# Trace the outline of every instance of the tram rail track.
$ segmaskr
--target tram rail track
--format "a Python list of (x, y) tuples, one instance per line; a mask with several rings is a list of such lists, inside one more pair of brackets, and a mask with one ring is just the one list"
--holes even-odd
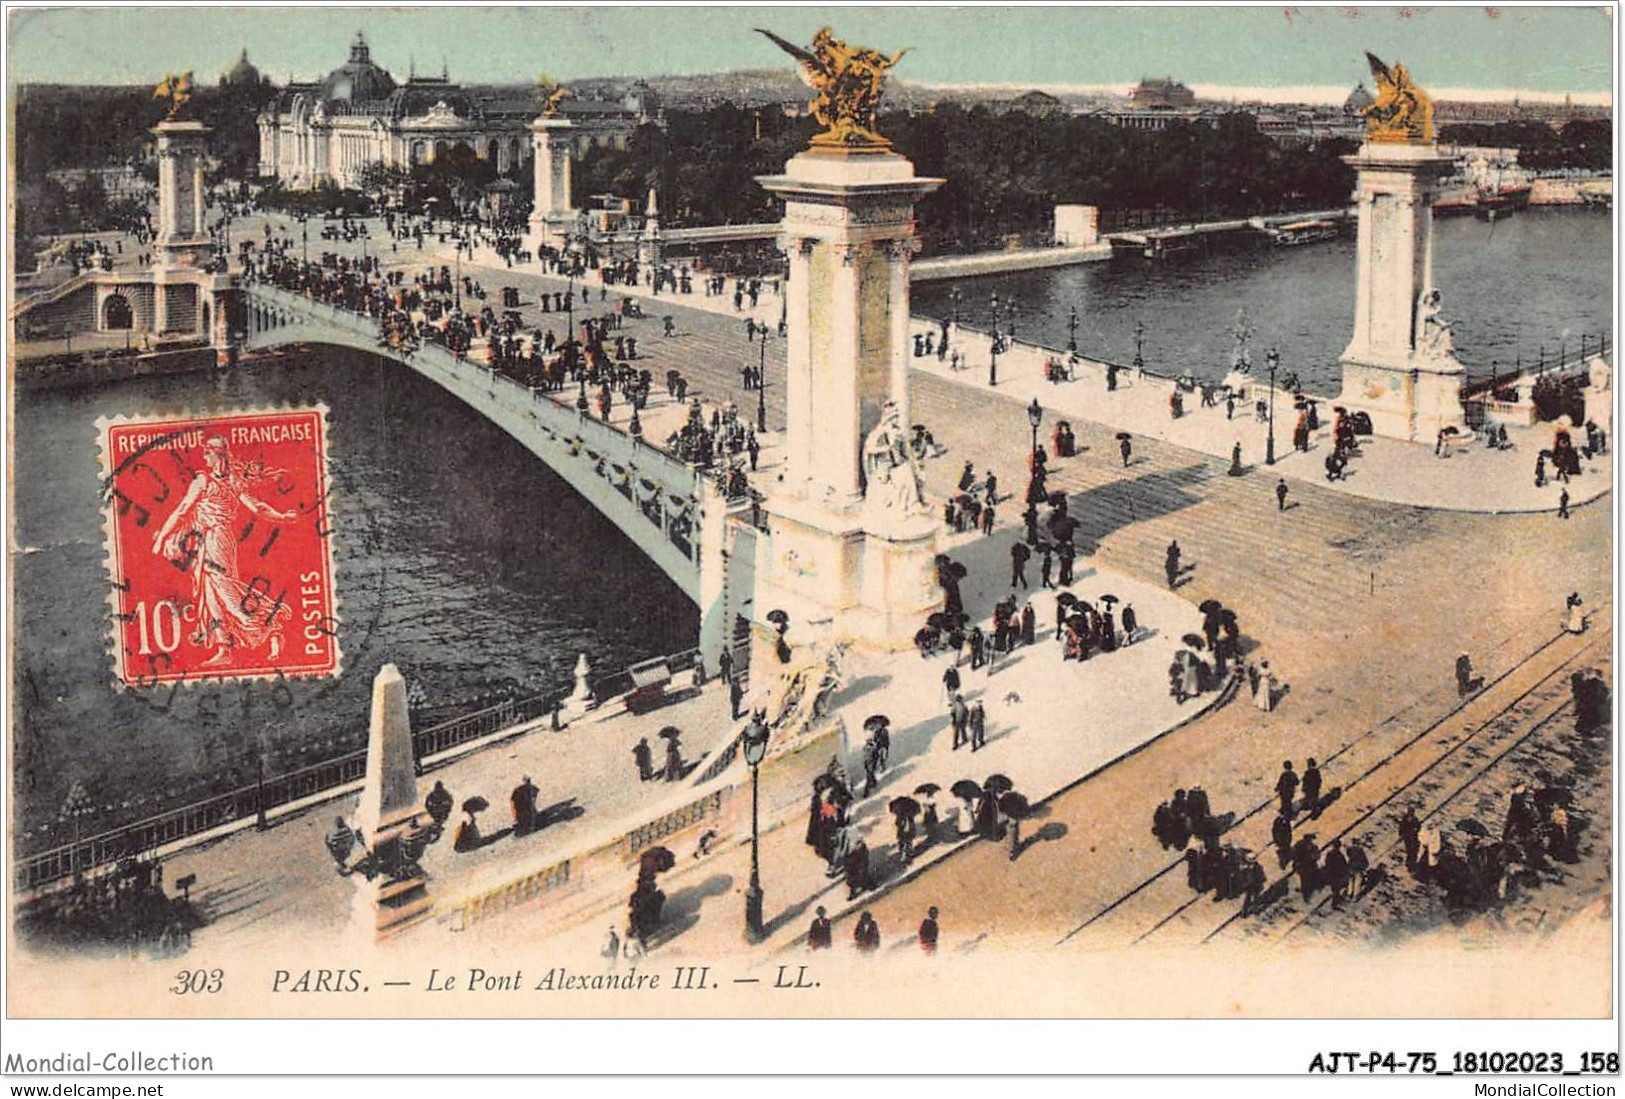
[[(1420, 771), (1361, 814), (1359, 820), (1338, 832), (1345, 835), (1444, 761), (1479, 739), (1480, 735), (1594, 649), (1609, 633), (1593, 633), (1577, 644), (1564, 643), (1574, 636), (1559, 632), (1485, 681), (1477, 691), (1459, 699), (1419, 729), (1380, 755), (1353, 778), (1337, 786), (1339, 801), (1401, 760), (1415, 759), (1413, 752), (1426, 742), (1433, 742), (1438, 752)], [(1153, 896), (1172, 873), (1185, 866), (1181, 855), (1112, 900), (1057, 941), (1060, 946), (1108, 920), (1126, 916), (1125, 907)], [(1322, 767), (1330, 766), (1393, 727), (1416, 709), (1438, 699), (1432, 691), (1377, 722), (1323, 758)], [(1140, 945), (1171, 926), (1207, 896), (1199, 893), (1185, 898), (1170, 910), (1157, 905), (1155, 922), (1131, 938), (1131, 945)], [(1248, 822), (1276, 805), (1272, 796), (1248, 808), (1231, 823), (1226, 833), (1233, 836)], [(1504, 703), (1496, 694), (1521, 681), (1520, 673), (1541, 669), (1553, 655), (1558, 661)], [(1490, 699), (1494, 710), (1459, 732), (1454, 729), (1455, 722)], [(1198, 940), (1205, 943), (1241, 918), (1237, 911)], [(1273, 879), (1263, 895), (1280, 888), (1281, 878)], [(1491, 652), (1501, 652), (1514, 638), (1501, 641)], [(1270, 846), (1266, 841), (1246, 846), (1262, 851)]]

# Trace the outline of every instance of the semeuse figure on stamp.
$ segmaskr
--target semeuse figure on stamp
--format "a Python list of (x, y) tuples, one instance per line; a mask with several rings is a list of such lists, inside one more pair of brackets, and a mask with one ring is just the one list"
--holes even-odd
[(234, 647), (257, 648), (271, 640), (274, 652), (279, 646), (283, 621), (291, 616), (291, 608), (279, 602), (265, 609), (270, 599), (241, 578), (237, 555), (240, 510), (281, 523), (297, 519), (297, 512), (276, 510), (253, 495), (256, 487), (277, 471), (251, 469), (247, 464), (233, 461), (225, 438), (216, 434), (205, 441), (202, 453), (208, 470), (195, 475), (182, 500), (156, 533), (152, 550), (190, 572), (192, 582), (191, 633), (188, 640), (197, 647), (215, 646), (216, 652), (203, 666), (226, 664)]

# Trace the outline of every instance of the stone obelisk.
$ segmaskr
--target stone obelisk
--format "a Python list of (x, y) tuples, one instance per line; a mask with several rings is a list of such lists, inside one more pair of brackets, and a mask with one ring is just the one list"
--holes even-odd
[(1442, 181), (1454, 171), (1455, 160), (1438, 149), (1433, 132), (1431, 103), (1398, 64), (1391, 70), (1371, 57), (1380, 97), (1367, 111), (1368, 137), (1358, 152), (1343, 159), (1358, 171), (1357, 293), (1353, 336), (1341, 359), (1343, 386), (1337, 402), (1351, 413), (1368, 413), (1376, 435), (1432, 444), (1444, 428), (1464, 425), (1460, 391), (1466, 373), (1454, 354), (1449, 326), (1440, 313), (1441, 296), (1433, 280), (1433, 202)]
[(380, 938), (426, 918), (431, 906), (422, 874), (402, 848), (419, 805), (405, 681), (393, 663), (382, 666), (374, 681), (365, 779), (353, 826), (381, 869), (370, 879), (357, 878), (356, 923), (371, 930)]
[(788, 373), (785, 476), (768, 497), (769, 536), (758, 562), (754, 636), (772, 668), (780, 632), (764, 617), (776, 609), (788, 615), (787, 645), (836, 641), (877, 648), (905, 647), (939, 600), (934, 568), (938, 523), (921, 496), (917, 474), (903, 434), (909, 426), (909, 261), (915, 246), (914, 203), (943, 181), (915, 176), (913, 165), (874, 130), (874, 114), (887, 68), (897, 59), (835, 41), (826, 28), (814, 39), (813, 54), (827, 60), (813, 112), (829, 127), (779, 175), (758, 181), (786, 201), (779, 242), (789, 261), (786, 308)]

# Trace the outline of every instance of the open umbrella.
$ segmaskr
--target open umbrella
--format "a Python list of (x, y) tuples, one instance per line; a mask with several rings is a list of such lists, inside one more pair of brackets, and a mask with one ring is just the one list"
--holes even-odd
[(950, 570), (952, 577), (957, 580), (962, 580), (967, 577), (968, 571), (965, 565), (956, 562), (951, 565)]
[(989, 776), (983, 784), (984, 789), (999, 794), (1013, 790), (1013, 783), (1006, 775), (996, 773)]
[(1057, 490), (1047, 494), (1046, 503), (1052, 507), (1060, 507), (1066, 500), (1066, 492)]
[(942, 789), (937, 784), (931, 783), (924, 783), (915, 788), (914, 793), (928, 799), (933, 797)]
[(1204, 639), (1199, 635), (1192, 633), (1187, 633), (1181, 637), (1181, 643), (1195, 650), (1201, 650), (1204, 646)]
[(1031, 807), (1028, 801), (1022, 794), (1013, 791), (1009, 791), (1000, 795), (997, 800), (999, 810), (1004, 816), (1018, 820), (1022, 819), (1030, 815)]
[(1114, 436), (1120, 440), (1130, 440), (1132, 437), (1131, 433), (1127, 432), (1119, 432)]
[(886, 714), (874, 714), (865, 719), (863, 727), (866, 732), (875, 733), (889, 728), (891, 720)]
[(980, 798), (983, 789), (970, 779), (962, 779), (955, 782), (950, 789), (950, 793), (957, 798), (968, 801)]
[(1077, 605), (1079, 601), (1077, 596), (1070, 592), (1062, 592), (1057, 598), (1058, 605), (1065, 607), (1072, 607)]
[(675, 856), (667, 847), (657, 846), (644, 851), (640, 857), (640, 870), (646, 873), (658, 873), (672, 869), (676, 864)]
[(927, 617), (927, 626), (932, 629), (937, 630), (944, 630), (949, 628), (949, 620), (947, 615), (942, 612), (934, 612)]
[(1490, 838), (1490, 833), (1486, 826), (1475, 819), (1469, 818), (1463, 818), (1457, 822), (1457, 828), (1464, 833), (1482, 838)]
[(891, 800), (887, 808), (894, 816), (916, 817), (921, 811), (921, 806), (915, 799), (905, 796), (900, 796)]
[(766, 616), (766, 620), (781, 627), (787, 626), (789, 621), (789, 615), (784, 611), (779, 609), (769, 610)]
[(1112, 594), (1103, 594), (1098, 597), (1101, 602), (1109, 606), (1120, 601), (1119, 597)]
[(1223, 608), (1222, 602), (1211, 598), (1202, 601), (1198, 606), (1198, 610), (1206, 615), (1219, 613)]
[(476, 795), (465, 800), (462, 805), (463, 812), (470, 814), (474, 814), (485, 810), (490, 807), (487, 800), (481, 796)]
[(832, 775), (826, 772), (816, 776), (812, 783), (812, 787), (815, 792), (821, 792), (834, 786), (838, 785), (838, 780)]
[(681, 732), (677, 727), (668, 725), (662, 728), (657, 735), (662, 738), (673, 739), (680, 737)]

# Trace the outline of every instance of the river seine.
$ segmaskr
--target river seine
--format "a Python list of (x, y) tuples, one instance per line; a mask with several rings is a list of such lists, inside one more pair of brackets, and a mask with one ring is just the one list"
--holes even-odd
[[(38, 850), (73, 836), (58, 816), (69, 786), (82, 781), (95, 806), (79, 823), (85, 836), (255, 781), (261, 744), (272, 776), (364, 746), (371, 680), (383, 662), (397, 663), (420, 700), (419, 721), (465, 712), (507, 697), (566, 689), (579, 651), (601, 672), (694, 645), (699, 625), (696, 608), (631, 542), (518, 443), (453, 397), (404, 367), (353, 351), (322, 348), (223, 372), (121, 381), (91, 390), (24, 392), (16, 403), (14, 470), (16, 775), (13, 821), (24, 851)], [(338, 680), (292, 683), (276, 694), (266, 685), (196, 685), (175, 690), (115, 692), (108, 650), (108, 580), (103, 560), (95, 419), (103, 415), (318, 403), (328, 404), (343, 672)]]
[[(1172, 376), (1185, 372), (1216, 381), (1228, 371), (1238, 310), (1244, 307), (1253, 330), (1251, 353), (1256, 369), (1263, 369), (1265, 349), (1278, 347), (1282, 371), (1296, 371), (1307, 390), (1332, 395), (1341, 388), (1337, 361), (1352, 333), (1355, 287), (1355, 244), (1352, 237), (1296, 247), (1218, 252), (1199, 259), (1155, 263), (1135, 258), (981, 278), (919, 283), (913, 289), (913, 313), (938, 318), (953, 314), (952, 287), (958, 286), (960, 322), (986, 331), (992, 322), (991, 295), (997, 291), (1007, 324), (1013, 299), (1017, 340), (1065, 349), (1069, 310), (1079, 311), (1078, 342), (1081, 353), (1126, 364), (1133, 360), (1135, 323), (1145, 325), (1143, 356), (1148, 369)], [(1491, 224), (1467, 217), (1439, 219), (1435, 233), (1435, 276), (1460, 360), (1472, 374), (1509, 369), (1519, 355), (1532, 362), (1543, 342), (1554, 357), (1563, 338), (1572, 353), (1582, 333), (1591, 339), (1612, 329), (1612, 220), (1604, 213), (1582, 210), (1531, 209)]]

